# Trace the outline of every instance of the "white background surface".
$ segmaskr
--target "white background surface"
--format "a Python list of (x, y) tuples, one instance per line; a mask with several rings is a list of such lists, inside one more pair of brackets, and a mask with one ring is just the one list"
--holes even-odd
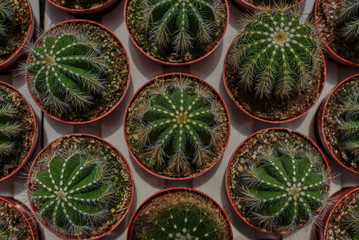
[[(0, 80), (11, 84), (21, 91), (31, 103), (36, 113), (40, 128), (40, 132), (37, 150), (34, 155), (44, 146), (57, 138), (70, 133), (87, 133), (96, 135), (105, 139), (119, 149), (128, 162), (133, 174), (135, 185), (135, 195), (128, 215), (116, 230), (103, 239), (116, 239), (125, 240), (129, 221), (137, 207), (147, 198), (158, 191), (170, 187), (184, 186), (194, 188), (207, 194), (215, 199), (225, 209), (231, 220), (235, 240), (244, 239), (275, 239), (298, 240), (317, 239), (310, 226), (286, 237), (273, 236), (255, 231), (244, 223), (234, 212), (228, 200), (225, 189), (224, 178), (226, 169), (231, 156), (236, 148), (247, 136), (263, 128), (276, 126), (287, 127), (298, 130), (315, 140), (314, 129), (314, 115), (321, 101), (335, 85), (347, 77), (359, 72), (359, 70), (340, 66), (327, 60), (327, 80), (322, 95), (314, 107), (303, 117), (292, 122), (284, 124), (270, 124), (251, 119), (236, 107), (225, 91), (222, 76), (222, 71), (225, 54), (230, 43), (238, 32), (238, 24), (241, 19), (239, 10), (229, 2), (230, 12), (230, 22), (223, 41), (215, 52), (203, 61), (184, 68), (168, 68), (154, 62), (144, 56), (132, 43), (127, 33), (123, 17), (123, 12), (125, 0), (121, 0), (119, 4), (102, 17), (95, 19), (113, 31), (122, 42), (130, 58), (131, 76), (131, 81), (129, 89), (121, 104), (113, 112), (103, 119), (93, 123), (80, 126), (75, 126), (58, 122), (44, 115), (34, 103), (31, 98), (26, 86), (25, 79), (19, 78), (14, 71), (0, 75)], [(181, 72), (190, 73), (205, 80), (219, 91), (228, 107), (232, 121), (230, 141), (221, 161), (210, 171), (197, 179), (179, 182), (168, 181), (159, 179), (149, 174), (140, 168), (130, 156), (123, 135), (123, 115), (129, 101), (135, 91), (153, 77), (167, 72)], [(0, 183), (0, 194), (4, 196), (12, 196), (28, 205), (25, 182), (28, 166), (14, 176)], [(332, 171), (337, 177), (332, 180), (331, 194), (344, 187), (359, 185), (359, 177), (336, 164), (328, 158)], [(46, 3), (44, 11), (44, 28), (47, 29), (56, 23), (75, 17), (61, 11)], [(39, 0), (30, 0), (39, 29), (40, 13)], [(305, 0), (303, 4), (306, 13), (311, 13), (315, 0)], [(43, 239), (50, 240), (60, 239), (43, 229)]]

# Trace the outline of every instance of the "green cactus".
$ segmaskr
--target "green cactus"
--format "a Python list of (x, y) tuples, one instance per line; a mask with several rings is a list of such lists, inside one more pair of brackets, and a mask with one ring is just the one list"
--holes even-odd
[(155, 84), (147, 90), (145, 95), (130, 114), (130, 118), (136, 120), (135, 140), (135, 147), (144, 153), (147, 164), (151, 167), (163, 170), (174, 176), (182, 176), (190, 173), (191, 169), (195, 169), (203, 167), (212, 162), (218, 153), (216, 150), (225, 143), (226, 139), (219, 140), (224, 134), (226, 123), (226, 114), (223, 105), (208, 87), (198, 82), (182, 76), (173, 76), (172, 79)]
[(239, 89), (244, 89), (259, 99), (288, 99), (296, 94), (300, 91), (306, 90), (310, 82), (317, 78), (320, 69), (322, 64), (320, 46), (320, 41), (312, 24), (308, 22), (303, 24), (300, 21), (300, 13), (283, 9), (273, 11), (265, 10), (258, 12), (244, 21), (243, 31), (235, 40), (231, 48), (227, 61), (229, 67), (229, 71), (235, 76), (234, 83)]
[(12, 21), (14, 20), (15, 14), (14, 4), (12, 0), (0, 0), (0, 43), (4, 44), (7, 39), (9, 38), (8, 34), (10, 30), (11, 24), (12, 26)]
[(3, 240), (18, 240), (18, 238), (16, 234), (14, 233), (9, 233), (7, 225), (5, 221), (0, 221), (0, 239)]
[(275, 232), (285, 232), (298, 230), (303, 224), (309, 221), (314, 221), (317, 217), (312, 214), (322, 209), (327, 200), (326, 191), (329, 183), (328, 176), (322, 166), (322, 160), (318, 152), (311, 149), (301, 148), (292, 144), (283, 141), (277, 147), (273, 146), (262, 150), (258, 157), (260, 164), (251, 164), (248, 169), (241, 174), (236, 176), (243, 187), (240, 191), (241, 197), (240, 203), (248, 217), (252, 218), (255, 225), (268, 231)]
[(359, 240), (359, 214), (358, 209), (354, 209), (354, 210), (348, 213), (348, 214), (340, 225), (341, 225), (342, 229), (345, 229), (346, 235), (344, 239), (351, 240)]
[(109, 214), (108, 206), (110, 206), (113, 196), (110, 172), (104, 162), (98, 156), (90, 154), (87, 152), (77, 152), (70, 153), (62, 153), (54, 154), (46, 170), (36, 173), (36, 183), (39, 187), (31, 195), (32, 199), (41, 203), (41, 206), (38, 213), (40, 218), (46, 221), (52, 230), (68, 235), (77, 232), (85, 233), (93, 230), (94, 224), (105, 222)]
[(31, 79), (30, 86), (31, 91), (44, 109), (51, 114), (61, 113), (59, 115), (66, 115), (74, 112), (79, 113), (88, 111), (90, 107), (94, 106), (103, 95), (110, 76), (107, 62), (98, 49), (97, 44), (87, 39), (85, 35), (80, 33), (70, 33), (62, 32), (54, 36), (46, 36), (44, 37), (42, 46), (36, 46), (31, 50), (34, 60), (30, 62), (26, 68), (27, 73)]
[[(192, 193), (178, 195), (177, 197), (166, 194), (156, 201), (161, 201), (160, 205), (154, 204), (154, 208), (149, 211), (146, 216), (140, 219), (136, 228), (136, 234), (134, 239), (139, 240), (166, 239), (172, 240), (189, 239), (198, 240), (203, 239), (222, 240), (226, 240), (230, 239), (226, 231), (228, 230), (228, 222), (220, 215), (220, 211), (214, 207), (212, 202), (208, 199), (200, 199)], [(164, 199), (165, 197), (169, 199)]]
[(338, 36), (341, 39), (345, 38), (344, 39), (347, 43), (359, 50), (359, 43), (358, 45), (359, 37), (359, 2), (356, 0), (346, 0), (342, 2), (343, 7), (342, 5), (340, 12), (339, 21), (338, 32)]
[(184, 55), (189, 49), (202, 48), (206, 45), (213, 42), (216, 33), (221, 24), (221, 20), (225, 14), (225, 6), (222, 1), (218, 0), (142, 0), (142, 15), (146, 30), (150, 36), (151, 41), (160, 49), (172, 49), (179, 54)]

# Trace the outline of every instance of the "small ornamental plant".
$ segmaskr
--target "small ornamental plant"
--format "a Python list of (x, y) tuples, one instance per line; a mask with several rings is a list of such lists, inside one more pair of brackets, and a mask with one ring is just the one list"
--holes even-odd
[(112, 230), (121, 222), (128, 210), (132, 199), (133, 189), (132, 177), (127, 164), (121, 155), (114, 149), (106, 143), (94, 137), (85, 135), (68, 135), (53, 142), (42, 151), (31, 168), (28, 183), (30, 203), (34, 212), (39, 220), (51, 231), (62, 238), (73, 239), (94, 239), (105, 235)]
[(320, 48), (320, 41), (312, 24), (308, 22), (300, 23), (300, 12), (286, 9), (278, 9), (274, 11), (264, 10), (258, 12), (244, 20), (242, 31), (234, 40), (227, 54), (224, 74), (227, 88), (229, 93), (239, 106), (247, 112), (262, 120), (275, 121), (284, 121), (300, 116), (311, 107), (319, 96), (323, 86), (323, 60)]
[(99, 24), (83, 20), (77, 20), (61, 23), (48, 31), (38, 40), (32, 48), (25, 68), (30, 92), (40, 107), (46, 112), (58, 120), (81, 123), (95, 120), (112, 110), (119, 102), (127, 89), (129, 78), (129, 69), (128, 60), (124, 49), (118, 39), (111, 33)]
[(4, 222), (1, 222), (1, 219), (0, 221), (0, 239), (5, 240), (18, 240), (17, 234), (15, 233), (9, 232), (7, 226), (8, 225)]
[(326, 217), (324, 224), (324, 228), (319, 231), (324, 231), (324, 235), (323, 239), (328, 240), (359, 240), (359, 198), (358, 187), (340, 192), (334, 195), (337, 201), (333, 208)]
[(126, 22), (131, 36), (135, 43), (140, 49), (153, 58), (165, 63), (184, 63), (193, 61), (200, 58), (213, 50), (219, 43), (224, 34), (226, 28), (228, 15), (226, 1), (220, 0), (211, 0), (209, 1), (199, 0), (127, 0), (126, 17)]
[(31, 155), (35, 147), (37, 138), (37, 123), (32, 109), (23, 96), (14, 88), (0, 81), (0, 180), (7, 178), (14, 174), (27, 160)]
[(22, 48), (26, 42), (30, 40), (33, 30), (33, 25), (32, 12), (31, 7), (28, 0), (0, 0), (0, 71), (4, 71), (9, 70), (9, 68), (16, 64), (19, 59), (20, 55), (19, 53)]
[(317, 214), (323, 210), (328, 198), (329, 182), (328, 168), (324, 158), (319, 149), (311, 142), (299, 134), (287, 129), (265, 129), (251, 136), (236, 150), (229, 165), (227, 175), (227, 189), (231, 203), (236, 211), (248, 224), (266, 232), (283, 234), (290, 233), (298, 230), (307, 224), (318, 220)]
[(355, 0), (321, 0), (317, 1), (315, 10), (316, 16), (316, 22), (319, 33), (325, 44), (329, 56), (334, 60), (340, 63), (355, 67), (359, 67), (359, 43), (358, 45), (359, 37), (359, 3)]
[(209, 169), (217, 162), (225, 150), (229, 134), (229, 115), (223, 102), (215, 90), (202, 81), (189, 75), (181, 74), (170, 74), (160, 76), (149, 82), (140, 89), (130, 103), (125, 118), (125, 128), (126, 140), (133, 155), (145, 168), (163, 177), (178, 178), (191, 177)]
[(134, 215), (129, 226), (128, 239), (139, 240), (166, 239), (172, 240), (181, 239), (200, 239), (223, 240), (229, 240), (233, 239), (232, 233), (229, 220), (223, 210), (213, 200), (199, 192), (189, 189), (176, 188), (163, 191), (156, 194), (142, 204)]
[(357, 74), (345, 80), (335, 87), (327, 99), (323, 101), (322, 107), (319, 109), (317, 117), (317, 131), (318, 136), (328, 153), (343, 166), (352, 171), (359, 173), (359, 79)]

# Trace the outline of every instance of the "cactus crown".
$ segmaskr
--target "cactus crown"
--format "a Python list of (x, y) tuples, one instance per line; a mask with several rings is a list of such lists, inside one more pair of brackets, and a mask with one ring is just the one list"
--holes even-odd
[(137, 128), (138, 135), (136, 143), (137, 147), (144, 151), (151, 167), (159, 168), (168, 170), (172, 175), (177, 176), (189, 173), (191, 168), (199, 168), (204, 166), (214, 160), (215, 154), (214, 149), (221, 145), (219, 138), (226, 117), (222, 104), (209, 88), (201, 83), (191, 80), (187, 77), (179, 76), (167, 81), (163, 81), (148, 89), (145, 97), (139, 104), (134, 115), (138, 124)]
[(347, 155), (352, 161), (359, 162), (359, 94), (359, 90), (357, 86), (352, 86), (351, 91), (340, 103), (342, 104), (342, 111), (341, 118), (339, 121), (337, 128), (337, 134), (340, 144), (343, 148)]
[(108, 217), (109, 211), (107, 207), (111, 203), (113, 196), (112, 186), (110, 180), (109, 172), (104, 162), (95, 155), (91, 155), (87, 152), (70, 152), (68, 153), (55, 153), (48, 165), (47, 169), (36, 174), (36, 178), (37, 190), (31, 194), (32, 199), (41, 203), (41, 206), (38, 213), (40, 218), (45, 220), (53, 231), (62, 233), (66, 235), (78, 232), (83, 233), (89, 232), (93, 229), (94, 225), (105, 221)]
[(260, 99), (266, 98), (287, 99), (302, 90), (307, 89), (309, 82), (316, 78), (321, 65), (320, 41), (315, 31), (315, 27), (311, 23), (300, 24), (300, 13), (283, 9), (280, 9), (275, 12), (264, 10), (257, 13), (245, 21), (243, 31), (235, 40), (231, 48), (228, 58), (228, 63), (230, 71), (235, 75), (235, 79), (238, 83), (238, 87), (246, 89)]
[(359, 39), (359, 2), (356, 0), (345, 0), (343, 3), (343, 7), (341, 8), (340, 17), (339, 19), (340, 23), (338, 31), (340, 38), (343, 38), (350, 43), (353, 43), (353, 47), (354, 45), (357, 49), (359, 48), (359, 44), (357, 43)]
[(17, 235), (13, 233), (9, 233), (6, 222), (4, 221), (0, 221), (0, 239), (3, 240), (18, 240), (18, 239)]
[(316, 218), (313, 214), (323, 207), (326, 201), (326, 190), (329, 183), (327, 173), (322, 168), (322, 163), (320, 155), (312, 150), (305, 149), (299, 150), (298, 147), (288, 143), (283, 142), (277, 147), (268, 147), (259, 155), (260, 165), (251, 165), (248, 170), (237, 177), (244, 187), (241, 191), (243, 196), (241, 203), (245, 210), (252, 218), (257, 226), (272, 232), (294, 231), (299, 229), (302, 224)]
[(59, 31), (53, 35), (48, 35), (44, 37), (43, 42), (41, 46), (35, 46), (31, 51), (33, 58), (28, 65), (26, 70), (31, 79), (30, 84), (30, 90), (45, 110), (51, 114), (60, 113), (60, 115), (66, 115), (74, 112), (78, 113), (87, 111), (92, 106), (96, 104), (96, 100), (103, 95), (108, 77), (108, 69), (107, 62), (97, 48), (97, 44), (87, 39), (84, 34), (64, 31)]
[[(136, 239), (140, 240), (163, 239), (175, 240), (186, 239), (200, 239), (227, 240), (226, 232), (228, 224), (224, 218), (220, 215), (220, 211), (214, 207), (212, 202), (208, 199), (199, 199), (199, 196), (195, 196), (194, 194), (186, 193), (176, 197), (167, 195), (158, 198), (162, 198), (161, 204), (155, 204), (153, 209), (141, 220), (141, 224), (135, 223), (135, 224), (140, 226), (137, 231), (138, 235)], [(169, 199), (164, 199), (165, 197)]]
[(0, 94), (0, 158), (1, 162), (7, 159), (9, 155), (17, 150), (17, 143), (19, 136), (22, 131), (21, 123), (18, 120), (17, 110), (15, 105), (11, 101), (6, 93), (2, 92)]
[(12, 0), (0, 0), (0, 42), (4, 42), (8, 37), (9, 29), (13, 20), (15, 16), (14, 4)]
[(160, 49), (165, 49), (172, 48), (178, 53), (182, 55), (187, 51), (196, 47), (203, 48), (203, 46), (212, 42), (217, 31), (221, 23), (220, 19), (222, 19), (225, 14), (225, 6), (221, 0), (143, 0), (143, 17), (146, 29), (155, 45)]

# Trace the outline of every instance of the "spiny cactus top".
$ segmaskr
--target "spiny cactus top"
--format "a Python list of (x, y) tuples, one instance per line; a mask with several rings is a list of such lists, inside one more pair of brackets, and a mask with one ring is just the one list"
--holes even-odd
[(158, 78), (152, 83), (144, 88), (131, 105), (127, 119), (129, 125), (127, 128), (128, 140), (133, 143), (132, 150), (139, 159), (143, 163), (150, 168), (169, 176), (188, 176), (201, 169), (206, 168), (214, 163), (224, 150), (228, 135), (228, 116), (224, 107), (223, 103), (209, 87), (202, 83), (193, 79), (180, 75), (172, 75), (166, 79)]
[(229, 53), (227, 63), (229, 66), (229, 71), (234, 75), (237, 87), (245, 90), (259, 98), (287, 99), (301, 91), (307, 89), (309, 84), (315, 79), (317, 79), (322, 62), (320, 48), (320, 41), (315, 31), (315, 27), (311, 23), (300, 24), (300, 13), (280, 9), (275, 12), (270, 12), (266, 10), (260, 11), (245, 21), (243, 30), (234, 41)]
[(7, 228), (7, 225), (5, 221), (0, 221), (0, 239), (3, 240), (19, 240), (18, 236), (14, 233), (9, 232)]
[(359, 37), (359, 2), (356, 0), (345, 0), (342, 4), (340, 16), (339, 21), (340, 19), (340, 24), (338, 28), (338, 37), (343, 38), (354, 47), (358, 50), (359, 50), (359, 43), (358, 45)]
[[(211, 200), (204, 197), (197, 193), (182, 191), (168, 192), (153, 199), (145, 208), (141, 209), (137, 219), (133, 222), (135, 235), (133, 240), (172, 239), (187, 239), (198, 240), (202, 239), (221, 240), (227, 240), (231, 239), (229, 232), (228, 219), (226, 219), (221, 211)], [(147, 209), (151, 209), (149, 212)]]
[(216, 34), (221, 22), (220, 20), (225, 13), (225, 6), (221, 0), (212, 0), (208, 1), (202, 0), (143, 0), (143, 16), (146, 28), (151, 37), (151, 39), (158, 48), (163, 49), (173, 48), (178, 53), (182, 55), (191, 48), (200, 47), (213, 42), (215, 33)]
[(8, 39), (9, 28), (10, 28), (12, 24), (11, 23), (13, 20), (15, 16), (15, 12), (13, 0), (0, 0), (0, 43), (4, 43), (5, 40)]
[(359, 240), (359, 209), (355, 209), (354, 211), (350, 212), (346, 218), (343, 222), (342, 225), (346, 230), (346, 239), (355, 240)]

